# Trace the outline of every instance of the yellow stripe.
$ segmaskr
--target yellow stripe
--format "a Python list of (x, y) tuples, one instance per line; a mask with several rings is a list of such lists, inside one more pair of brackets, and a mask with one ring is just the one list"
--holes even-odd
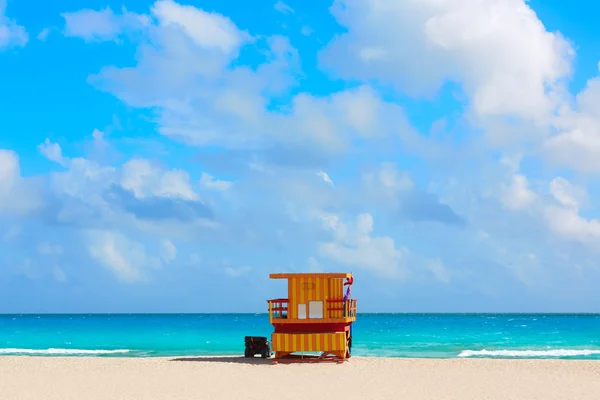
[(298, 318), (298, 308), (297, 306), (299, 298), (298, 281), (298, 279), (293, 279), (291, 283), (293, 288), (292, 296), (293, 302), (293, 317), (294, 319)]
[(292, 316), (294, 319), (298, 318), (298, 298), (296, 292), (296, 283), (297, 279), (291, 279), (290, 282), (290, 298), (289, 307), (291, 308)]
[(322, 349), (322, 339), (323, 335), (322, 334), (318, 334), (316, 340), (316, 345), (318, 349)]
[[(343, 299), (343, 282), (341, 279), (337, 279), (339, 294), (339, 299)], [(343, 312), (340, 310), (338, 310), (338, 316), (340, 319), (343, 315)], [(342, 306), (343, 306), (343, 303), (338, 303)]]
[(299, 348), (298, 345), (298, 335), (293, 335), (292, 340), (292, 345), (294, 350), (297, 350)]

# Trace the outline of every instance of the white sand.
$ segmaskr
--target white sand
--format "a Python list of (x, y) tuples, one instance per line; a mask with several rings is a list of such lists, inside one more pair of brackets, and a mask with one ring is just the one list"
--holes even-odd
[(343, 364), (317, 364), (273, 365), (258, 358), (249, 362), (241, 358), (214, 358), (176, 361), (166, 358), (72, 358), (0, 357), (0, 399), (5, 400), (160, 400), (225, 399), (229, 400), (310, 399), (369, 400), (373, 399), (442, 400), (450, 399), (463, 400), (475, 399), (480, 400), (505, 399), (575, 400), (600, 399), (600, 361), (455, 359), (447, 360), (364, 358), (355, 357)]

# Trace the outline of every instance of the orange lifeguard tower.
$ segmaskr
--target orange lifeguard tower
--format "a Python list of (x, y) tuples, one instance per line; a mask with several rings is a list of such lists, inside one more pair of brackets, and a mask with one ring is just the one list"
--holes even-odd
[[(356, 319), (356, 299), (351, 299), (352, 273), (281, 273), (269, 275), (271, 279), (288, 279), (288, 297), (268, 300), (270, 322), (275, 328), (270, 339), (275, 361), (342, 361), (350, 358), (352, 343), (352, 324)], [(309, 353), (321, 353), (315, 356)]]

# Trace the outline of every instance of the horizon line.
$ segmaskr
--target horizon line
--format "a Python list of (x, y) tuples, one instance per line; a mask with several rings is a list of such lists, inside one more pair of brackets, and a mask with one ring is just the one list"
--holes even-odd
[[(8, 313), (0, 312), (0, 316), (31, 315), (268, 315), (268, 312), (10, 312)], [(386, 315), (390, 314), (397, 315), (600, 315), (600, 311), (592, 312), (580, 312), (576, 311), (564, 312), (477, 312), (436, 312), (432, 311), (430, 312), (365, 312), (357, 313), (357, 315)]]

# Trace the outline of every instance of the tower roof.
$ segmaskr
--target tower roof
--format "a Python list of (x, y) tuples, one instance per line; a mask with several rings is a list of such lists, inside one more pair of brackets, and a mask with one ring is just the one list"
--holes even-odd
[(302, 277), (307, 278), (323, 278), (338, 279), (351, 278), (353, 274), (349, 273), (275, 273), (268, 276), (272, 279), (283, 279), (298, 278)]

